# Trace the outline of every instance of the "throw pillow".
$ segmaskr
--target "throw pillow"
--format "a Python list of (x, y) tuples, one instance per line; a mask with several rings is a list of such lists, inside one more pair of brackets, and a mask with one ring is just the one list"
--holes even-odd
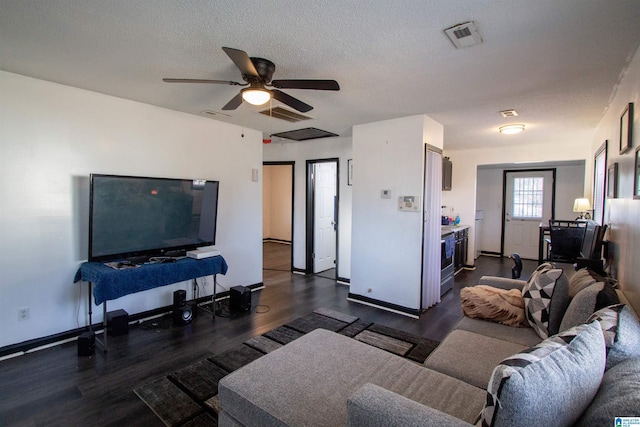
[(602, 380), (605, 363), (605, 347), (603, 334), (597, 321), (587, 324), (583, 324), (552, 337), (529, 349), (505, 359), (495, 368), (487, 388), (487, 401), (481, 413), (482, 425), (491, 427), (520, 425), (569, 426), (576, 422), (595, 396)]
[(594, 312), (608, 306), (614, 305), (620, 302), (615, 290), (610, 284), (601, 282), (595, 282), (580, 291), (574, 296), (564, 314), (560, 327), (560, 331), (566, 330), (572, 327), (586, 322)]
[(524, 303), (521, 291), (517, 289), (506, 290), (484, 285), (478, 285), (476, 286), (462, 288), (460, 292), (461, 303), (464, 314), (468, 317), (486, 320), (517, 327), (528, 326), (524, 313)]
[(607, 307), (596, 312), (590, 317), (589, 321), (596, 319), (600, 323), (604, 336), (607, 352), (606, 369), (609, 369), (621, 362), (627, 359), (640, 357), (640, 322), (628, 306), (621, 304)]
[(537, 268), (523, 288), (522, 293), (525, 306), (525, 314), (530, 325), (541, 338), (546, 338), (557, 333), (560, 329), (560, 325), (566, 309), (569, 303), (568, 290), (569, 282), (563, 270), (554, 268), (552, 264), (546, 263)]
[(593, 401), (575, 426), (579, 427), (585, 427), (613, 425), (615, 417), (638, 417), (640, 405), (640, 370), (640, 357), (626, 360), (605, 372), (600, 388)]

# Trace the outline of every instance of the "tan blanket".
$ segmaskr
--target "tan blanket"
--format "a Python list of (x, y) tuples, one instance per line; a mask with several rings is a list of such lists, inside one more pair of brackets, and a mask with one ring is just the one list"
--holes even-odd
[(506, 290), (483, 285), (478, 285), (473, 287), (466, 287), (461, 289), (461, 295), (462, 308), (465, 315), (471, 318), (477, 318), (492, 321), (510, 326), (523, 327), (528, 326), (524, 310), (524, 302), (522, 296), (521, 291), (517, 289)]

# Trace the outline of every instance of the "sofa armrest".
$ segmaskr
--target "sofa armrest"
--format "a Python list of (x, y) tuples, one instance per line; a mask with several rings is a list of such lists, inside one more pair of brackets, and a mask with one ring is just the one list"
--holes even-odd
[(478, 280), (478, 285), (485, 285), (508, 290), (511, 289), (522, 289), (526, 283), (526, 281), (517, 279), (506, 278), (495, 276), (483, 276)]
[(457, 418), (409, 399), (405, 397), (373, 384), (367, 383), (354, 393), (347, 401), (347, 410), (348, 426), (386, 427), (421, 426), (429, 427), (434, 426), (440, 427), (444, 426), (467, 427), (472, 425)]

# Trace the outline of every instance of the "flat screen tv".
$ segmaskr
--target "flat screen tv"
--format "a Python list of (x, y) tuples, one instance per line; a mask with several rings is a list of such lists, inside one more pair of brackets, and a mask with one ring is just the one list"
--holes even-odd
[(89, 257), (89, 261), (110, 261), (137, 257), (154, 256), (168, 256), (199, 247), (215, 245), (219, 182), (214, 181), (91, 174), (90, 182)]

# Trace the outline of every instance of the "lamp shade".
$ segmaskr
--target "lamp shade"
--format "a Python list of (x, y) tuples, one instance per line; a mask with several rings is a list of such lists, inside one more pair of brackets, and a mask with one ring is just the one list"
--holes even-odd
[(271, 98), (271, 94), (268, 90), (264, 89), (257, 88), (248, 88), (242, 90), (242, 98), (249, 103), (253, 105), (261, 105), (267, 102)]
[(589, 200), (585, 198), (576, 198), (574, 202), (573, 211), (574, 212), (587, 212), (585, 211), (591, 210), (591, 206)]

